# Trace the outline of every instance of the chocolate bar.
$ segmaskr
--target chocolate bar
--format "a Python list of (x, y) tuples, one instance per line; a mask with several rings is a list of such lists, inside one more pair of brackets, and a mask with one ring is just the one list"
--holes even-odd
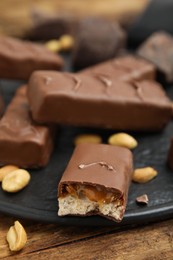
[(59, 209), (58, 214), (59, 216), (72, 215), (79, 215), (83, 216), (90, 215), (101, 215), (118, 222), (122, 220), (125, 211), (128, 194), (129, 185), (130, 183), (133, 170), (133, 166), (132, 153), (126, 148), (125, 148), (102, 144), (79, 144), (76, 148), (66, 169), (58, 185), (58, 195)]
[(106, 75), (112, 75), (116, 76), (118, 80), (120, 80), (128, 82), (139, 81), (143, 80), (148, 79), (154, 80), (156, 76), (156, 69), (154, 65), (147, 61), (142, 58), (137, 57), (129, 54), (126, 54), (126, 55), (104, 62), (81, 71), (78, 73), (82, 73), (93, 74), (102, 73)]
[(3, 36), (1, 36), (0, 39), (0, 78), (15, 79), (27, 80), (30, 76), (33, 71), (38, 70), (61, 70), (63, 66), (63, 61), (61, 57), (51, 52), (45, 47), (41, 45), (29, 42), (27, 42), (12, 38)]
[(121, 130), (160, 130), (168, 123), (171, 118), (172, 112), (172, 107), (171, 102), (165, 93), (160, 84), (153, 81), (145, 81), (133, 83), (118, 81), (116, 75), (109, 76), (102, 74), (93, 75), (66, 73), (50, 72), (38, 71), (33, 74), (30, 79), (28, 89), (28, 97), (33, 118), (36, 122), (70, 124), (78, 126), (99, 127), (116, 129)]
[(44, 166), (48, 163), (53, 147), (53, 143), (55, 132), (55, 128), (36, 124), (32, 119), (30, 114), (29, 107), (26, 95), (26, 86), (25, 86), (18, 89), (14, 97), (8, 107), (4, 115), (0, 121), (0, 165), (13, 164), (25, 168), (35, 168)]
[(139, 47), (137, 51), (138, 55), (153, 63), (157, 68), (163, 75), (167, 82), (172, 82), (173, 80), (173, 37), (169, 34), (165, 32), (157, 32), (153, 34)]
[(104, 20), (104, 19), (93, 18), (89, 18), (82, 21), (79, 27), (78, 32), (76, 36), (74, 49), (73, 54), (73, 63), (74, 67), (79, 68), (84, 68), (106, 60), (116, 56), (120, 49), (125, 48), (126, 39), (126, 35), (124, 30), (120, 27), (118, 23)]

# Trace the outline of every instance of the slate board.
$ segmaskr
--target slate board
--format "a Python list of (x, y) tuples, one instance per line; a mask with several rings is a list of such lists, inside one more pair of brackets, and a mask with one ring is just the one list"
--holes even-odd
[[(14, 194), (5, 193), (0, 187), (0, 212), (8, 214), (17, 217), (29, 219), (36, 221), (51, 223), (56, 223), (60, 225), (70, 225), (93, 226), (99, 225), (103, 226), (110, 225), (122, 225), (141, 224), (171, 218), (173, 215), (173, 172), (167, 166), (166, 162), (170, 139), (173, 135), (173, 122), (170, 122), (168, 126), (161, 132), (157, 133), (130, 133), (138, 140), (139, 145), (134, 151), (135, 167), (140, 167), (151, 166), (157, 169), (159, 173), (157, 178), (146, 184), (138, 184), (132, 183), (129, 193), (129, 198), (127, 208), (124, 219), (121, 224), (116, 224), (115, 222), (96, 216), (80, 218), (78, 217), (57, 217), (58, 206), (57, 199), (57, 184), (72, 154), (74, 148), (73, 141), (75, 136), (81, 133), (97, 133), (101, 135), (105, 144), (108, 136), (116, 131), (108, 130), (82, 128), (61, 126), (57, 135), (55, 149), (48, 165), (44, 169), (36, 170), (29, 170), (32, 176), (30, 184), (26, 188), (19, 192)], [(6, 104), (10, 101), (17, 87), (21, 85), (21, 82), (7, 81), (0, 81), (1, 91), (4, 97)], [(136, 205), (135, 198), (145, 193), (149, 195), (149, 204), (145, 206)], [(169, 86), (167, 90), (168, 95), (173, 98), (173, 87)]]

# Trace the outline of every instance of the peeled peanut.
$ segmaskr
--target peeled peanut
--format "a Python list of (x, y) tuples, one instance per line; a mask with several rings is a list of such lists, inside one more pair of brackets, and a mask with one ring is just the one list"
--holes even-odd
[(2, 188), (4, 191), (11, 192), (17, 192), (22, 189), (29, 183), (30, 179), (30, 174), (26, 170), (20, 169), (18, 169), (9, 173), (3, 178), (2, 183)]
[(68, 51), (72, 49), (74, 45), (74, 38), (72, 36), (68, 35), (62, 35), (59, 40), (51, 40), (45, 43), (45, 46), (52, 52), (56, 52), (54, 53), (61, 51)]
[(45, 45), (47, 48), (48, 49), (52, 52), (56, 52), (55, 53), (61, 50), (61, 46), (60, 41), (56, 40), (51, 40), (47, 42), (46, 41)]
[(109, 137), (108, 142), (109, 144), (114, 145), (121, 146), (131, 149), (135, 148), (138, 144), (136, 140), (131, 136), (125, 133), (116, 133), (118, 134), (114, 134)]
[(22, 225), (21, 225), (19, 221), (15, 221), (14, 226), (10, 227), (10, 228), (7, 234), (7, 239), (9, 246), (10, 250), (13, 251), (18, 251), (22, 249), (25, 245), (27, 241), (27, 235), (25, 230)]
[(144, 168), (139, 168), (134, 171), (132, 179), (134, 182), (141, 183), (145, 183), (151, 180), (155, 177), (156, 177), (158, 173), (154, 168), (150, 167), (146, 167)]
[(66, 51), (71, 50), (73, 48), (74, 44), (74, 38), (70, 35), (62, 35), (59, 40), (60, 41), (61, 49), (61, 50)]
[(1, 168), (0, 169), (0, 183), (6, 175), (11, 172), (15, 170), (20, 169), (16, 166), (12, 165), (7, 165)]
[(80, 144), (81, 143), (101, 143), (102, 141), (101, 137), (99, 135), (89, 134), (81, 134), (83, 135), (79, 135), (75, 138), (74, 143), (76, 145)]

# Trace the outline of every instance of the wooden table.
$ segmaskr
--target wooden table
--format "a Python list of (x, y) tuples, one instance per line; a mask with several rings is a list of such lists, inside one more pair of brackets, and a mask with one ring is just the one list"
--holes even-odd
[(142, 259), (154, 260), (173, 259), (173, 219), (166, 221), (133, 228), (119, 229), (111, 227), (96, 227), (92, 228), (82, 227), (63, 227), (52, 224), (48, 224), (34, 223), (30, 221), (22, 220), (18, 219), (23, 225), (27, 231), (28, 239), (26, 246), (23, 250), (15, 254), (10, 252), (6, 239), (6, 234), (9, 228), (13, 223), (17, 219), (0, 214), (0, 258), (19, 259), (59, 259), (64, 260), (68, 259), (79, 260), (86, 260), (90, 259), (95, 260), (113, 259), (118, 260), (144, 260)]

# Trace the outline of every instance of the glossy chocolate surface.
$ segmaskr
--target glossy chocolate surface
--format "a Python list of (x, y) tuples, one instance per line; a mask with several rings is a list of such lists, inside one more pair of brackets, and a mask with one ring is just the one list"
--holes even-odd
[(155, 79), (156, 75), (156, 69), (154, 65), (147, 61), (141, 58), (128, 54), (99, 64), (88, 68), (79, 72), (80, 73), (94, 74), (101, 73), (111, 76), (112, 75), (116, 76), (118, 80), (126, 81), (131, 82), (135, 80), (139, 81), (148, 79), (153, 80)]
[(13, 164), (24, 168), (31, 167), (38, 168), (36, 167), (41, 167), (47, 164), (53, 148), (53, 139), (55, 131), (54, 127), (41, 126), (33, 122), (30, 114), (29, 107), (26, 95), (26, 86), (22, 86), (24, 87), (19, 88), (13, 98), (0, 122), (0, 165)]
[(128, 189), (131, 178), (133, 167), (132, 155), (131, 151), (126, 148), (115, 146), (103, 144), (79, 144), (75, 149), (66, 169), (60, 181), (59, 187), (59, 191), (61, 194), (61, 185), (70, 183), (89, 184), (94, 186), (99, 185), (111, 191), (117, 191), (120, 195), (120, 197), (124, 195)]
[(41, 45), (29, 42), (21, 41), (21, 40), (3, 36), (1, 36), (0, 39), (0, 78), (15, 79), (20, 79), (27, 80), (30, 76), (33, 71), (38, 70), (61, 70), (63, 66), (63, 61), (61, 57), (57, 54), (52, 53), (48, 49)]
[(153, 34), (139, 47), (139, 48), (137, 52), (139, 56), (140, 56), (153, 63), (157, 68), (164, 76), (168, 83), (173, 81), (173, 37), (169, 34), (165, 32), (157, 32)]
[(160, 130), (170, 121), (172, 112), (171, 103), (160, 85), (153, 81), (147, 81), (132, 83), (118, 81), (116, 76), (109, 76), (102, 74), (93, 75), (68, 73), (48, 72), (38, 71), (33, 74), (29, 82), (28, 90), (28, 94), (30, 106), (33, 117), (36, 122), (69, 124), (78, 126), (99, 127), (126, 130)]

